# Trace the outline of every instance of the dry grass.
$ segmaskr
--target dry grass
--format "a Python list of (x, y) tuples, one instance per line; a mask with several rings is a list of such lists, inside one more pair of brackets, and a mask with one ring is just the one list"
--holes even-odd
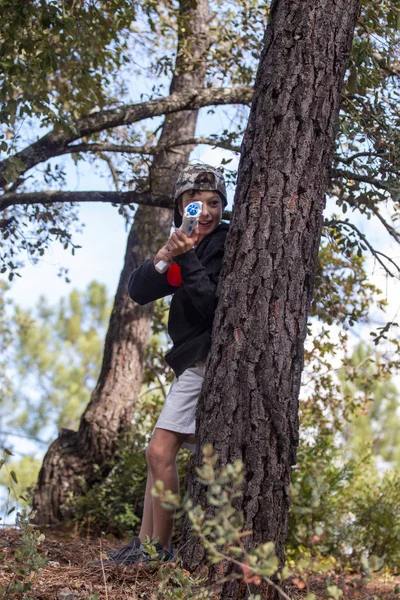
[[(159, 571), (141, 566), (129, 567), (88, 567), (89, 561), (99, 559), (102, 551), (120, 546), (121, 542), (95, 539), (84, 539), (71, 533), (53, 531), (46, 534), (46, 538), (38, 551), (47, 553), (48, 563), (40, 572), (31, 574), (32, 587), (28, 594), (19, 597), (35, 600), (79, 600), (83, 599), (116, 600), (156, 600), (156, 591), (165, 566)], [(331, 579), (344, 591), (343, 599), (357, 598), (361, 600), (400, 600), (400, 593), (395, 592), (396, 583), (400, 587), (400, 578), (377, 578), (367, 584), (359, 582), (359, 578), (353, 575), (340, 575), (330, 574)], [(14, 554), (20, 543), (20, 532), (10, 529), (2, 529), (0, 533), (0, 551), (6, 555), (0, 567), (0, 582), (5, 586), (17, 576), (6, 565), (15, 565)], [(310, 591), (316, 595), (317, 600), (326, 600), (326, 576), (313, 576), (310, 581)], [(294, 600), (300, 600), (306, 596), (305, 588), (300, 590), (301, 582), (292, 580), (284, 586), (286, 594)]]

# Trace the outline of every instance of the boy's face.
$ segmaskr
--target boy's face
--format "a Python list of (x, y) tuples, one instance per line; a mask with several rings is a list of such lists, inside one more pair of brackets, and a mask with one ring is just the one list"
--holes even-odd
[(216, 229), (222, 219), (223, 207), (220, 195), (215, 191), (189, 191), (183, 193), (178, 206), (181, 216), (183, 216), (185, 208), (192, 202), (201, 201), (203, 204), (198, 226), (199, 237), (199, 241)]

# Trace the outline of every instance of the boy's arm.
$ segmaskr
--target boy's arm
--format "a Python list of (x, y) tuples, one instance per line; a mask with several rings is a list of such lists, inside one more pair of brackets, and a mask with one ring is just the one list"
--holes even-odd
[(150, 259), (141, 264), (130, 276), (128, 283), (128, 291), (130, 298), (140, 305), (143, 305), (176, 292), (176, 287), (172, 286), (168, 283), (166, 273), (161, 274), (156, 271), (154, 264), (154, 259)]
[(216, 292), (218, 280), (221, 268), (224, 251), (224, 243), (214, 244), (207, 256), (206, 267), (200, 261), (193, 249), (185, 253), (175, 256), (174, 260), (180, 267), (183, 287), (190, 297), (193, 304), (204, 318), (213, 318), (216, 306)]

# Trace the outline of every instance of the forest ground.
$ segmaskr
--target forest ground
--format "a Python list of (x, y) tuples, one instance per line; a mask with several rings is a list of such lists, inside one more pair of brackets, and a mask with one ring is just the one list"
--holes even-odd
[[(143, 567), (116, 567), (104, 569), (100, 567), (89, 567), (88, 562), (99, 558), (102, 552), (122, 545), (120, 541), (96, 538), (84, 538), (70, 532), (60, 531), (49, 531), (39, 549), (40, 554), (47, 554), (48, 563), (37, 573), (32, 572), (30, 579), (32, 585), (30, 590), (23, 595), (7, 594), (7, 586), (16, 580), (17, 576), (14, 571), (16, 550), (21, 547), (21, 532), (14, 529), (0, 529), (0, 551), (3, 556), (0, 566), (0, 584), (6, 592), (0, 595), (0, 600), (7, 600), (11, 598), (24, 598), (32, 600), (140, 600), (157, 600), (163, 596), (157, 595), (157, 590), (164, 567), (159, 571)], [(317, 600), (326, 600), (326, 581), (327, 577), (343, 591), (342, 599), (353, 598), (360, 600), (400, 600), (400, 577), (377, 576), (368, 581), (354, 574), (332, 573), (310, 576), (308, 592), (315, 594)], [(307, 594), (306, 589), (301, 590), (291, 579), (282, 586), (286, 594), (293, 600), (302, 600)], [(174, 598), (173, 587), (165, 597)], [(176, 598), (186, 597), (180, 595), (177, 588)], [(218, 600), (218, 596), (213, 597)]]

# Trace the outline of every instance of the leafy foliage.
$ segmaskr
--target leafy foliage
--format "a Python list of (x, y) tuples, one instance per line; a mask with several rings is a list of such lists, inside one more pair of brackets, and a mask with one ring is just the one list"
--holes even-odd
[(0, 281), (0, 358), (0, 389), (4, 398), (9, 396), (11, 383), (9, 376), (7, 373), (7, 367), (5, 357), (5, 352), (11, 343), (12, 339), (12, 335), (7, 313), (9, 306), (11, 302), (6, 293), (9, 287), (4, 282)]
[[(199, 480), (205, 487), (205, 492), (214, 510), (212, 515), (208, 514), (198, 505), (194, 506), (187, 495), (181, 500), (176, 494), (164, 489), (162, 482), (156, 482), (152, 491), (153, 495), (160, 497), (166, 509), (176, 510), (178, 516), (187, 513), (194, 535), (200, 538), (209, 562), (221, 566), (220, 573), (221, 579), (225, 578), (243, 580), (247, 585), (252, 583), (259, 585), (263, 579), (268, 582), (274, 588), (278, 589), (270, 578), (277, 573), (279, 565), (272, 542), (260, 545), (250, 550), (246, 549), (245, 539), (248, 533), (243, 531), (244, 520), (242, 513), (235, 508), (235, 499), (241, 495), (240, 486), (243, 480), (243, 465), (240, 459), (219, 469), (216, 467), (217, 459), (211, 446), (207, 445), (203, 449), (203, 466), (197, 470)], [(159, 591), (164, 592), (166, 587), (163, 581)]]
[(16, 506), (29, 507), (30, 505), (29, 489), (33, 487), (36, 482), (38, 473), (41, 465), (41, 460), (29, 455), (24, 455), (18, 460), (6, 457), (3, 468), (0, 471), (0, 486), (7, 489), (7, 501), (5, 507), (6, 516), (10, 509), (9, 507), (10, 501), (16, 503)]
[(110, 312), (110, 303), (103, 285), (92, 281), (83, 293), (75, 290), (57, 306), (49, 306), (44, 298), (40, 299), (34, 311), (26, 311), (16, 307), (12, 319), (15, 339), (9, 358), (9, 365), (12, 375), (12, 392), (9, 411), (12, 415), (6, 425), (35, 438), (39, 433), (43, 439), (51, 439), (54, 434), (54, 427), (76, 428), (82, 411), (88, 402), (97, 377), (101, 362), (103, 342)]
[(356, 323), (365, 323), (368, 319), (372, 298), (378, 309), (384, 310), (387, 302), (380, 297), (380, 290), (368, 280), (366, 269), (366, 261), (364, 256), (360, 256), (354, 247), (343, 248), (344, 240), (331, 235), (330, 230), (326, 229), (320, 246), (314, 296), (310, 312), (310, 317), (317, 317), (319, 321), (329, 326), (334, 324), (346, 330), (350, 328)]
[(343, 427), (344, 447), (347, 455), (358, 457), (362, 453), (365, 446), (370, 445), (378, 468), (380, 464), (400, 471), (400, 418), (398, 410), (399, 406), (399, 393), (390, 375), (390, 365), (374, 350), (364, 344), (359, 344), (355, 349), (350, 357), (346, 357), (342, 368), (339, 374), (342, 384), (343, 393), (349, 396), (362, 398), (361, 407)]
[(292, 487), (292, 503), (288, 547), (289, 558), (295, 560), (304, 555), (312, 556), (317, 562), (326, 557), (332, 557), (343, 566), (350, 566), (356, 569), (362, 569), (364, 557), (376, 556), (395, 573), (398, 572), (400, 541), (397, 516), (399, 508), (400, 497), (399, 474), (390, 471), (381, 478), (374, 468), (371, 454), (366, 454), (357, 460), (351, 459), (344, 462), (340, 453), (328, 439), (324, 445), (319, 441), (314, 445), (302, 444), (299, 454), (299, 466), (295, 469)]
[(81, 494), (69, 498), (62, 508), (71, 514), (72, 519), (79, 524), (80, 530), (88, 533), (103, 532), (121, 537), (129, 536), (134, 532), (140, 522), (143, 509), (143, 501), (146, 484), (146, 465), (145, 454), (146, 440), (140, 433), (132, 431), (122, 440), (114, 462), (108, 476), (87, 489), (84, 479), (80, 481), (81, 487)]
[[(297, 465), (293, 472), (291, 517), (288, 543), (289, 555), (295, 559), (304, 554), (317, 558), (331, 556), (344, 565), (363, 568), (363, 557), (378, 556), (387, 566), (396, 571), (400, 541), (397, 525), (390, 525), (389, 519), (396, 519), (400, 500), (399, 473), (399, 461), (392, 458), (399, 456), (400, 440), (396, 426), (398, 419), (399, 395), (391, 379), (390, 363), (370, 348), (359, 346), (349, 357), (345, 357), (335, 377), (330, 372), (321, 379), (325, 404), (321, 400), (320, 388), (316, 387), (301, 405), (302, 440), (299, 448)], [(318, 368), (313, 375), (318, 377)], [(386, 463), (386, 472), (381, 469)]]
[[(33, 514), (24, 509), (20, 512), (17, 512), (15, 521), (16, 525), (22, 532), (21, 543), (15, 554), (15, 560), (16, 564), (12, 564), (4, 560), (6, 557), (5, 553), (0, 552), (0, 559), (5, 570), (12, 573), (15, 577), (8, 583), (4, 583), (0, 582), (0, 598), (4, 600), (29, 591), (32, 585), (33, 576), (48, 562), (46, 556), (40, 553), (38, 548), (46, 537), (32, 525)], [(8, 450), (3, 448), (3, 457), (0, 461), (0, 474), (6, 483), (9, 495), (12, 488), (15, 491), (14, 485), (18, 485), (18, 480), (14, 470), (7, 468), (7, 459), (13, 454)], [(16, 506), (13, 506), (7, 510), (7, 516), (14, 512)], [(4, 476), (5, 469), (8, 473)]]
[[(55, 427), (76, 429), (82, 412), (88, 402), (101, 365), (102, 351), (111, 305), (104, 286), (92, 281), (84, 292), (74, 290), (56, 306), (51, 306), (42, 297), (33, 311), (26, 311), (16, 307), (0, 323), (9, 322), (10, 328), (9, 335), (3, 338), (9, 344), (4, 369), (10, 380), (9, 394), (0, 396), (3, 418), (2, 426), (10, 433), (44, 441), (53, 439)], [(134, 428), (121, 441), (114, 468), (110, 468), (108, 477), (88, 491), (82, 480), (82, 497), (69, 502), (82, 526), (97, 531), (109, 531), (121, 536), (133, 528), (140, 518), (146, 480), (146, 467), (144, 451), (166, 393), (166, 388), (173, 375), (165, 372), (163, 357), (166, 341), (165, 328), (168, 309), (167, 301), (161, 300), (156, 305), (151, 337), (146, 353), (146, 363), (142, 390), (134, 420)], [(16, 500), (36, 481), (41, 461), (25, 455), (22, 459), (7, 462), (7, 472), (0, 476), (0, 484), (8, 487), (9, 471), (18, 472), (18, 480), (8, 492)], [(181, 460), (183, 474), (188, 455), (184, 454)]]
[(395, 573), (399, 574), (400, 554), (400, 520), (399, 516), (400, 504), (400, 476), (398, 472), (388, 472), (381, 480), (376, 474), (369, 480), (365, 479), (363, 488), (360, 493), (355, 494), (351, 508), (355, 520), (345, 533), (351, 531), (351, 541), (357, 550), (365, 551), (367, 556), (375, 555), (381, 559), (383, 564), (392, 569)]
[[(80, 1), (59, 2), (55, 0), (29, 2), (2, 0), (0, 4), (2, 15), (0, 34), (0, 57), (3, 75), (0, 79), (0, 102), (2, 122), (12, 129), (16, 123), (27, 116), (39, 118), (42, 128), (54, 123), (61, 127), (68, 127), (71, 121), (95, 109), (101, 109), (111, 100), (107, 97), (110, 89), (103, 86), (116, 78), (117, 72), (128, 60), (128, 45), (129, 27), (136, 17), (136, 3), (125, 0), (113, 0), (105, 2)], [(8, 140), (14, 147), (16, 141), (13, 132), (9, 130)], [(8, 143), (3, 139), (1, 150), (6, 151)]]
[[(2, 0), (6, 16), (0, 31), (0, 54), (3, 58), (4, 77), (0, 82), (0, 97), (6, 122), (2, 140), (3, 150), (7, 150), (5, 191), (17, 191), (21, 194), (35, 187), (66, 187), (65, 168), (62, 162), (47, 161), (43, 167), (37, 166), (24, 181), (26, 168), (18, 152), (30, 145), (32, 128), (54, 126), (59, 133), (73, 129), (77, 118), (90, 112), (137, 101), (146, 101), (165, 95), (174, 66), (189, 68), (193, 59), (191, 49), (184, 44), (178, 49), (176, 30), (191, 27), (179, 2), (168, 0), (156, 3), (151, 0), (134, 3), (118, 0), (106, 3), (45, 1), (21, 5)], [(384, 232), (399, 243), (398, 222), (399, 128), (399, 39), (398, 28), (400, 9), (399, 0), (362, 0), (342, 106), (335, 160), (332, 170), (329, 194), (340, 213), (326, 219), (327, 236), (335, 238), (346, 258), (348, 249), (355, 248), (361, 254), (368, 252), (392, 275), (398, 274), (398, 264), (370, 242), (359, 223), (358, 215), (368, 219), (375, 219)], [(210, 87), (251, 85), (254, 81), (270, 4), (256, 0), (214, 1), (210, 3), (210, 43), (205, 57), (206, 85)], [(74, 161), (88, 161), (103, 174), (105, 162), (110, 181), (120, 190), (149, 188), (149, 158), (159, 139), (159, 120), (153, 125), (147, 121), (132, 126), (89, 132), (81, 139), (76, 152), (66, 144), (62, 152), (71, 153)], [(74, 252), (73, 234), (79, 223), (78, 209), (72, 201), (45, 207), (40, 204), (11, 205), (4, 220), (5, 237), (1, 268), (11, 276), (21, 268), (20, 259), (25, 254), (31, 259), (41, 256), (55, 239)], [(223, 125), (219, 131), (204, 125), (210, 144), (238, 147), (245, 126), (247, 107), (228, 110), (229, 127)], [(143, 85), (133, 88), (123, 83), (132, 72)], [(132, 213), (129, 208), (119, 207), (129, 220)], [(222, 120), (223, 108), (215, 108)], [(90, 147), (91, 143), (97, 143), (95, 152)], [(185, 140), (176, 139), (177, 146)]]

